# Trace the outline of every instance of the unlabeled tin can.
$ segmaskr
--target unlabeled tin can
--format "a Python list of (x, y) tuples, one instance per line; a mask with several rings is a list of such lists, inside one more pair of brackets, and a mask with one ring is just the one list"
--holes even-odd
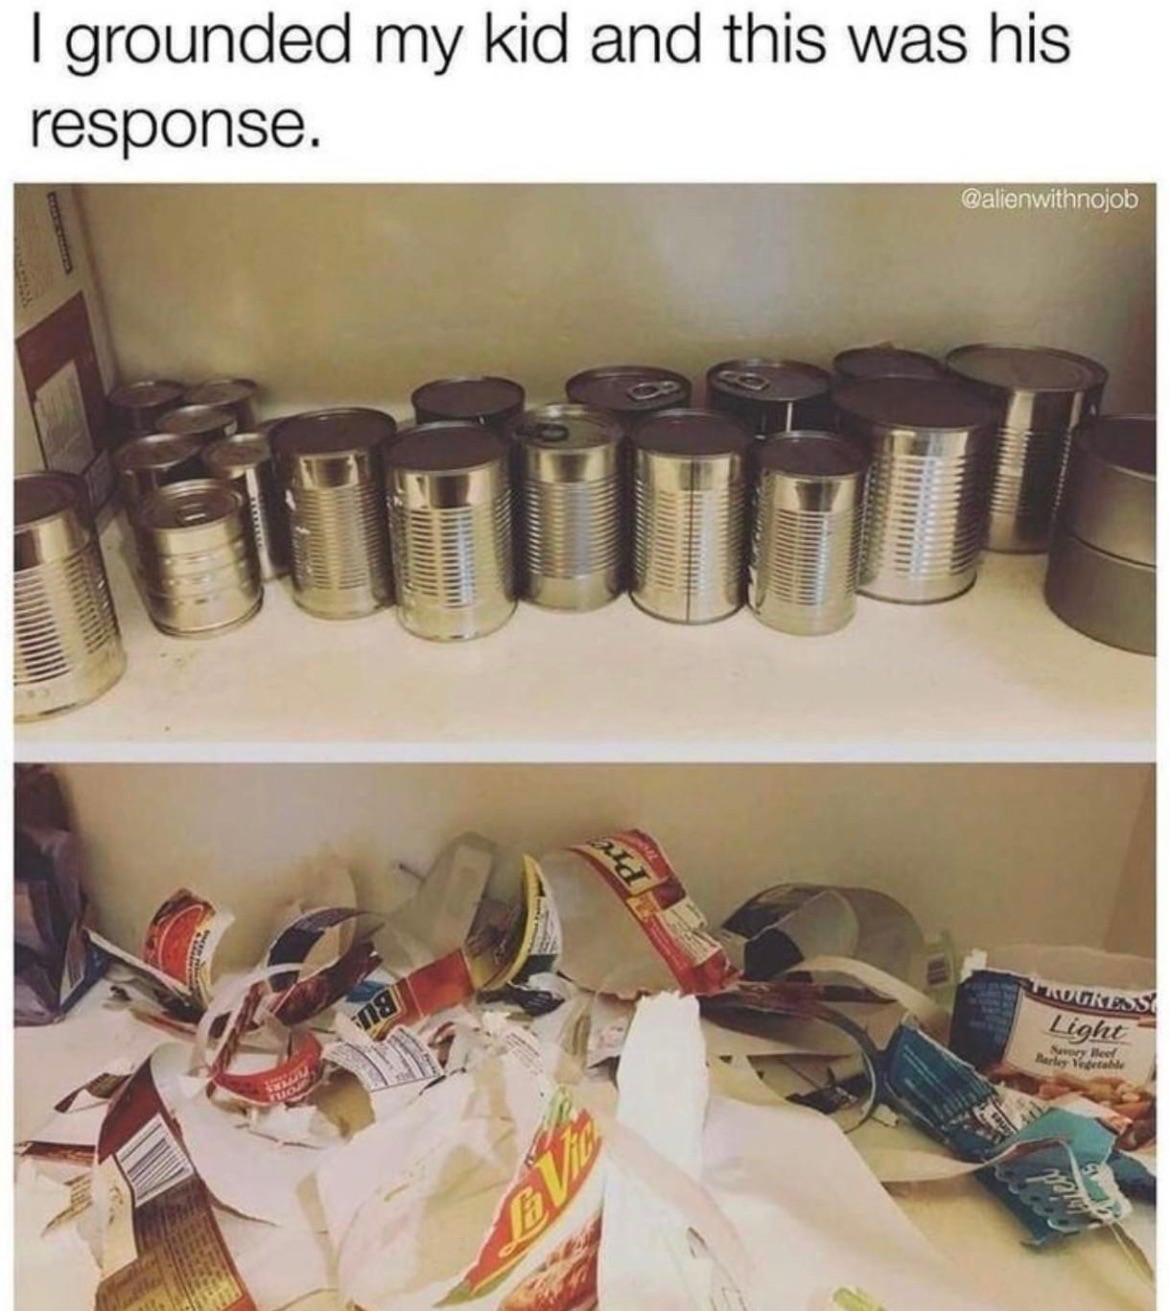
[(638, 607), (659, 618), (681, 623), (707, 623), (732, 615), (743, 604), (745, 585), (745, 523), (751, 483), (751, 433), (731, 416), (703, 409), (676, 409), (657, 414), (638, 425), (631, 438), (633, 454), (633, 556), (631, 598)]
[(113, 459), (118, 475), (118, 491), (124, 507), (132, 514), (136, 506), (159, 486), (202, 476), (201, 443), (194, 438), (165, 433), (155, 433), (133, 439), (118, 449)]
[(519, 583), (521, 594), (532, 603), (558, 609), (585, 611), (598, 608), (620, 595), (623, 579), (623, 428), (613, 415), (576, 404), (552, 404), (527, 411), (514, 428), (516, 492), (513, 505), (519, 522)]
[(289, 555), (287, 516), (278, 485), (269, 439), (260, 433), (237, 433), (231, 437), (222, 439), (203, 449), (202, 456), (207, 472), (213, 477), (231, 483), (245, 498), (262, 580), (272, 580), (287, 572)]
[(460, 640), (483, 636), (499, 628), (515, 610), (510, 492), (506, 444), (492, 432), (472, 422), (426, 424), (404, 431), (387, 448), (387, 510), (390, 523), (399, 618), (411, 634), (434, 640)]
[(645, 365), (617, 365), (588, 369), (573, 376), (566, 382), (566, 395), (571, 402), (615, 414), (628, 430), (646, 416), (667, 409), (687, 407), (691, 400), (691, 383), (685, 376), (665, 368)]
[(134, 523), (141, 581), (150, 618), (160, 630), (172, 636), (194, 638), (214, 636), (238, 627), (259, 611), (263, 596), (256, 555), (246, 518), (245, 498), (234, 488), (218, 480), (202, 478), (166, 485), (151, 493), (141, 505)]
[(55, 471), (17, 476), (14, 489), (14, 716), (17, 721), (35, 720), (89, 703), (114, 685), (125, 669), (125, 657), (85, 483), (76, 476)]
[(834, 393), (842, 433), (870, 454), (859, 592), (880, 599), (908, 603), (929, 603), (957, 597), (975, 583), (986, 528), (989, 483), (995, 452), (995, 407), (951, 380), (880, 378), (843, 384)]
[(844, 627), (853, 617), (856, 604), (867, 457), (858, 445), (834, 435), (813, 430), (772, 435), (758, 447), (758, 479), (750, 558), (749, 607), (761, 621), (781, 631), (801, 635), (826, 634)]
[(254, 404), (259, 385), (252, 380), (240, 378), (212, 378), (204, 381), (188, 389), (184, 395), (184, 403), (188, 405), (207, 406), (228, 411), (235, 419), (237, 432), (254, 432), (256, 422)]
[(829, 398), (831, 379), (826, 371), (814, 365), (797, 361), (744, 358), (718, 363), (707, 371), (707, 403), (711, 408), (736, 417), (758, 436), (797, 429), (818, 430), (829, 426), (833, 417)]
[(207, 405), (196, 405), (186, 404), (170, 411), (159, 420), (159, 428), (161, 432), (190, 437), (204, 445), (234, 434), (238, 428), (234, 414), (229, 410)]
[(958, 347), (946, 357), (947, 368), (992, 401), (998, 413), (998, 445), (992, 485), (987, 545), (990, 550), (1020, 553), (1041, 552), (1047, 549), (1072, 431), (1098, 413), (1108, 375), (1103, 366), (1083, 356), (1046, 347), (979, 344)]
[(1118, 557), (1094, 548), (1069, 532), (1058, 518), (1051, 545), (1045, 583), (1045, 597), (1050, 608), (1064, 622), (1088, 636), (1109, 645), (1147, 655), (1156, 654), (1156, 567)]
[(927, 379), (945, 377), (946, 371), (942, 363), (928, 354), (887, 343), (851, 348), (838, 353), (833, 360), (834, 371), (839, 381), (860, 380), (878, 377), (897, 377)]
[(1104, 415), (1081, 427), (1072, 437), (1067, 472), (1058, 518), (1065, 529), (1095, 549), (1135, 562), (1153, 566), (1156, 562), (1156, 419), (1150, 415)]
[(382, 445), (397, 432), (392, 417), (372, 409), (350, 408), (310, 412), (284, 419), (271, 430), (270, 438), (289, 517), (294, 598), (304, 610), (321, 618), (344, 619), (366, 616), (391, 603), (393, 591), (385, 510)]
[(185, 386), (182, 382), (166, 379), (147, 379), (121, 385), (113, 389), (107, 399), (111, 411), (117, 444), (158, 431), (159, 422), (166, 413), (182, 404)]
[(509, 379), (493, 376), (467, 376), (432, 380), (415, 389), (411, 398), (417, 426), (438, 422), (473, 422), (502, 432), (524, 409), (525, 391), (521, 385)]

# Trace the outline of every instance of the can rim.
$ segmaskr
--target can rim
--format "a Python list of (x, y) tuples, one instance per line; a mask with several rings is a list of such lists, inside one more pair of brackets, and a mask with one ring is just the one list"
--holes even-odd
[(215, 440), (202, 451), (202, 457), (209, 470), (228, 476), (233, 476), (261, 466), (271, 460), (272, 454), (271, 443), (267, 435), (259, 432), (243, 432)]
[[(833, 359), (833, 370), (857, 381), (884, 376), (919, 378), (935, 378), (944, 376), (946, 371), (943, 361), (927, 352), (912, 348), (899, 346), (895, 343), (890, 342), (848, 347), (837, 352)], [(901, 374), (867, 373), (849, 374), (846, 362), (859, 356), (879, 353), (900, 357), (930, 366), (930, 372)]]
[(131, 410), (154, 408), (158, 405), (167, 403), (167, 397), (152, 402), (144, 401), (139, 404), (130, 403), (134, 394), (148, 388), (165, 388), (171, 391), (173, 399), (181, 400), (186, 390), (186, 384), (174, 379), (160, 378), (146, 378), (115, 386), (107, 395), (107, 402), (117, 408)]
[[(137, 510), (137, 526), (146, 531), (167, 533), (197, 531), (223, 522), (233, 515), (241, 512), (245, 507), (244, 496), (228, 483), (212, 478), (184, 479), (152, 490), (144, 497)], [(194, 497), (196, 493), (221, 500), (221, 507), (209, 507), (216, 511), (212, 516), (188, 523), (164, 523), (151, 520), (171, 503), (185, 497)]]
[[(1075, 430), (1073, 436), (1074, 445), (1079, 452), (1103, 466), (1135, 480), (1156, 483), (1156, 415), (1137, 412), (1101, 414)], [(1153, 468), (1138, 467), (1131, 463), (1123, 463), (1110, 457), (1109, 453), (1098, 446), (1093, 438), (1103, 435), (1102, 428), (1114, 422), (1138, 423), (1147, 424), (1150, 430), (1149, 446)]]
[[(287, 416), (274, 423), (268, 434), (274, 454), (287, 458), (325, 458), (358, 454), (376, 449), (395, 435), (398, 426), (390, 414), (370, 407), (340, 406), (301, 412)], [(345, 434), (337, 420), (360, 420), (366, 428), (381, 428), (378, 432), (363, 431), (343, 441)], [(330, 428), (334, 429), (332, 435), (327, 434)]]
[[(867, 454), (853, 442), (839, 434), (813, 429), (797, 429), (766, 435), (759, 444), (758, 457), (760, 469), (794, 476), (840, 481), (859, 478), (865, 474), (869, 464)], [(786, 448), (814, 444), (830, 447), (846, 458), (844, 468), (793, 468), (782, 463)]]
[(465, 414), (446, 414), (442, 420), (432, 421), (453, 422), (481, 417), (492, 418), (509, 413), (518, 404), (523, 406), (527, 395), (522, 384), (501, 375), (480, 375), (455, 375), (432, 379), (421, 384), (412, 391), (410, 401), (415, 410), (435, 410), (434, 404), (426, 401), (425, 396), (429, 390), (449, 386), (461, 386), (467, 384), (488, 384), (509, 389), (511, 398), (486, 408), (476, 408)]
[[(512, 422), (508, 430), (508, 436), (522, 446), (541, 451), (569, 450), (573, 451), (601, 449), (621, 443), (625, 432), (613, 416), (613, 411), (569, 401), (563, 401), (528, 408)], [(583, 441), (555, 441), (536, 432), (524, 430), (543, 425), (554, 425), (561, 419), (578, 420), (589, 426), (596, 438), (590, 441), (588, 432), (582, 433)]]
[(80, 513), (86, 520), (92, 515), (87, 484), (80, 476), (66, 471), (46, 469), (14, 475), (14, 484), (18, 487), (39, 483), (46, 486), (54, 485), (60, 488), (65, 495), (62, 503), (25, 519), (19, 519), (19, 494), (14, 489), (13, 522), (15, 536), (56, 520), (70, 512)]
[[(235, 424), (236, 420), (231, 411), (217, 406), (198, 404), (185, 404), (170, 410), (158, 420), (159, 431), (182, 436), (186, 436), (218, 430)], [(177, 416), (185, 416), (193, 421), (189, 425), (184, 421), (180, 427), (172, 429), (165, 425), (174, 422)], [(200, 416), (204, 421), (201, 427), (195, 420)]]
[[(726, 457), (743, 454), (757, 442), (752, 433), (733, 416), (720, 411), (699, 407), (674, 407), (649, 414), (634, 430), (629, 440), (636, 446), (647, 453), (683, 460)], [(721, 443), (716, 439), (675, 442), (665, 444), (653, 441), (653, 430), (657, 425), (672, 424), (683, 418), (704, 421), (709, 432), (713, 430), (722, 433), (726, 440)]]
[[(732, 395), (735, 399), (758, 404), (776, 403), (782, 404), (824, 396), (831, 390), (832, 374), (811, 362), (787, 358), (743, 357), (723, 361), (711, 366), (705, 375), (708, 386), (724, 395)], [(797, 390), (781, 393), (772, 392), (770, 383), (767, 389), (754, 396), (742, 390), (735, 389), (718, 377), (720, 372), (735, 370), (746, 372), (765, 369), (782, 371), (807, 380), (817, 388), (810, 391)]]
[(114, 454), (115, 467), (121, 472), (135, 469), (169, 467), (165, 464), (148, 462), (139, 463), (134, 457), (139, 453), (161, 448), (182, 448), (182, 453), (169, 463), (177, 463), (199, 455), (202, 449), (201, 444), (191, 435), (180, 433), (156, 432), (135, 437), (123, 444)]
[(574, 374), (565, 382), (565, 392), (570, 401), (613, 412), (626, 414), (657, 413), (652, 407), (655, 398), (650, 398), (644, 403), (631, 398), (628, 405), (600, 405), (596, 401), (582, 398), (574, 393), (590, 383), (610, 379), (642, 379), (648, 382), (677, 382), (683, 395), (689, 398), (692, 390), (692, 383), (689, 377), (677, 371), (664, 366), (637, 364), (617, 364), (590, 367)]
[[(385, 457), (388, 465), (405, 473), (430, 474), (455, 474), (487, 468), (502, 462), (507, 450), (505, 442), (486, 426), (465, 419), (437, 421), (416, 425), (403, 429), (386, 442)], [(460, 436), (460, 446), (468, 451), (466, 458), (444, 458), (437, 450), (429, 464), (420, 458), (438, 445), (434, 439), (445, 434)]]
[[(1097, 361), (1076, 352), (1050, 346), (1009, 342), (974, 342), (953, 348), (944, 358), (944, 367), (958, 376), (976, 383), (1010, 393), (1031, 395), (1048, 394), (1077, 394), (1105, 384), (1108, 380), (1108, 370)], [(1080, 366), (1089, 376), (1089, 380), (1078, 386), (1060, 385), (1017, 385), (966, 372), (956, 365), (955, 360), (980, 351), (1016, 351), (1063, 360)]]
[[(887, 377), (853, 379), (837, 385), (832, 392), (832, 400), (836, 408), (863, 422), (885, 429), (899, 431), (974, 432), (984, 430), (990, 432), (995, 429), (998, 418), (994, 405), (971, 389), (956, 377), (922, 378)], [(859, 391), (889, 392), (893, 387), (901, 391), (922, 389), (922, 396), (941, 388), (947, 395), (947, 399), (969, 407), (968, 417), (962, 421), (934, 415), (928, 418), (911, 420), (892, 417), (878, 408), (860, 409), (854, 394)]]
[[(259, 389), (258, 385), (253, 379), (238, 377), (212, 377), (192, 385), (184, 391), (184, 401), (190, 404), (205, 404), (218, 407), (254, 398)], [(197, 399), (197, 394), (205, 390), (214, 388), (228, 388), (237, 389), (238, 395), (223, 395), (219, 400), (201, 401)]]

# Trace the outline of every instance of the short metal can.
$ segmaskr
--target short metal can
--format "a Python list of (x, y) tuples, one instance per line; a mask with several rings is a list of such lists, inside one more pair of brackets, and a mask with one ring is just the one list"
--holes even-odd
[(432, 380), (415, 389), (411, 398), (417, 425), (441, 422), (473, 422), (502, 432), (523, 410), (525, 402), (525, 390), (520, 384), (506, 378), (490, 376), (463, 376)]
[(36, 720), (77, 708), (98, 698), (119, 680), (127, 664), (85, 482), (72, 474), (45, 472), (17, 476), (14, 487), (14, 578), (13, 582), (14, 718), (20, 722)]
[(253, 380), (240, 378), (211, 378), (188, 389), (184, 395), (184, 403), (188, 405), (208, 406), (230, 412), (236, 420), (236, 431), (241, 433), (254, 431), (256, 422), (255, 401), (259, 386)]
[(743, 358), (724, 361), (711, 367), (707, 373), (707, 402), (710, 408), (735, 416), (758, 436), (798, 429), (819, 430), (831, 426), (832, 409), (829, 397), (832, 379), (827, 372), (815, 365), (797, 361), (759, 358)]
[(279, 487), (269, 439), (262, 434), (245, 432), (217, 441), (202, 450), (202, 459), (207, 471), (211, 476), (232, 484), (245, 498), (262, 580), (268, 581), (281, 576), (288, 571), (289, 548), (287, 515)]
[(118, 477), (117, 486), (123, 507), (132, 515), (135, 509), (151, 492), (166, 484), (202, 476), (202, 444), (195, 438), (165, 433), (154, 433), (130, 440), (115, 452), (114, 462)]
[(237, 430), (236, 418), (231, 411), (212, 406), (186, 404), (170, 411), (159, 420), (159, 431), (193, 438), (204, 445), (234, 434)]
[(575, 374), (566, 382), (566, 395), (571, 402), (611, 413), (618, 417), (627, 430), (648, 415), (668, 409), (690, 406), (692, 390), (690, 380), (683, 375), (665, 368), (647, 365), (615, 365), (592, 368)]
[(168, 379), (144, 379), (115, 387), (108, 396), (107, 402), (112, 418), (116, 446), (135, 438), (157, 432), (159, 422), (165, 414), (181, 405), (186, 387), (182, 382)]
[(1156, 655), (1157, 570), (1153, 565), (1132, 561), (1099, 550), (1072, 534), (1058, 519), (1050, 548), (1045, 583), (1045, 598), (1050, 608), (1065, 623), (1089, 637), (1108, 645), (1146, 655)]
[(839, 381), (861, 380), (880, 377), (893, 377), (927, 379), (946, 377), (946, 370), (941, 361), (926, 353), (901, 347), (890, 342), (851, 348), (838, 352), (833, 361), (834, 373)]
[(1140, 564), (1156, 565), (1156, 421), (1153, 415), (1110, 415), (1098, 417), (1073, 433), (1065, 483), (1057, 517), (1066, 530), (1096, 549)]

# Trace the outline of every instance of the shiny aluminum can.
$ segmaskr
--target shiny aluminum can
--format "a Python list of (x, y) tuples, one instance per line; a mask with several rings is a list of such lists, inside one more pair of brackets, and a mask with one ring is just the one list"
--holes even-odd
[(621, 593), (623, 581), (623, 429), (613, 415), (575, 404), (552, 404), (527, 411), (513, 428), (515, 485), (514, 510), (517, 519), (519, 593), (532, 602), (549, 608), (585, 611), (602, 607)]
[(468, 376), (431, 380), (413, 391), (411, 399), (417, 425), (441, 422), (474, 422), (501, 432), (524, 410), (525, 392), (521, 385), (509, 379), (493, 376)]
[(118, 386), (110, 392), (107, 401), (112, 416), (117, 445), (134, 438), (157, 432), (159, 422), (165, 414), (181, 405), (186, 388), (184, 383), (168, 379), (146, 379)]
[(841, 433), (870, 454), (859, 592), (879, 599), (908, 603), (927, 603), (948, 600), (968, 590), (975, 582), (986, 530), (989, 485), (995, 454), (995, 407), (952, 380), (878, 378), (843, 384), (834, 391)]
[(217, 441), (202, 450), (202, 459), (208, 473), (213, 477), (231, 483), (245, 498), (262, 580), (269, 581), (287, 573), (289, 553), (287, 516), (278, 485), (269, 439), (262, 434), (245, 432)]
[(387, 503), (400, 622), (413, 634), (433, 640), (463, 640), (485, 635), (498, 629), (515, 611), (508, 447), (495, 433), (472, 421), (421, 425), (403, 432), (387, 446), (386, 457)]
[(230, 410), (207, 405), (186, 404), (170, 411), (159, 420), (159, 431), (193, 438), (204, 445), (234, 434), (237, 430), (236, 418)]
[(289, 517), (294, 600), (307, 612), (326, 619), (349, 619), (371, 614), (392, 602), (390, 551), (384, 506), (383, 444), (397, 432), (392, 417), (372, 409), (350, 408), (309, 412), (284, 419), (271, 430), (270, 438)]
[(250, 379), (234, 378), (212, 378), (187, 389), (183, 399), (185, 404), (211, 407), (229, 411), (236, 420), (236, 432), (250, 432), (255, 430), (256, 419), (254, 405), (258, 385)]
[(45, 472), (17, 476), (14, 488), (14, 579), (13, 583), (14, 717), (18, 722), (36, 720), (84, 705), (100, 696), (120, 679), (126, 662), (85, 482), (72, 474)]
[(693, 624), (710, 622), (730, 616), (743, 604), (745, 591), (745, 526), (752, 479), (751, 434), (733, 417), (702, 409), (673, 409), (656, 414), (639, 424), (631, 435), (633, 491), (633, 553), (631, 598), (640, 609), (665, 620)]
[(566, 395), (571, 402), (615, 414), (628, 431), (645, 416), (667, 409), (687, 407), (691, 400), (691, 383), (685, 376), (665, 368), (645, 365), (617, 365), (588, 369), (573, 376), (566, 382)]
[(837, 353), (833, 362), (834, 373), (839, 381), (860, 380), (878, 377), (897, 377), (926, 379), (946, 377), (946, 370), (942, 363), (930, 354), (896, 346), (890, 342), (852, 348)]
[(194, 438), (166, 433), (153, 433), (130, 440), (115, 452), (114, 463), (118, 477), (118, 492), (123, 505), (130, 514), (152, 492), (162, 485), (202, 476), (201, 443)]
[(1153, 566), (1156, 562), (1156, 421), (1153, 415), (1110, 415), (1098, 417), (1073, 433), (1064, 488), (1057, 518), (1066, 530), (1096, 549), (1136, 563)]
[(858, 580), (867, 455), (858, 446), (836, 435), (812, 430), (770, 435), (757, 449), (759, 471), (750, 556), (749, 606), (759, 620), (780, 631), (801, 635), (827, 634), (844, 627), (854, 616)]
[(138, 551), (140, 577), (150, 618), (161, 631), (175, 637), (198, 638), (220, 635), (244, 623), (260, 609), (263, 595), (255, 549), (247, 522), (245, 499), (236, 489), (218, 480), (203, 478), (165, 485), (149, 495), (139, 508), (133, 524)]
[(993, 402), (998, 412), (998, 445), (992, 485), (987, 545), (990, 550), (1017, 553), (1039, 553), (1047, 549), (1072, 431), (1097, 415), (1108, 376), (1106, 369), (1095, 361), (1073, 353), (1046, 347), (976, 344), (955, 348), (946, 358), (947, 369)]
[(735, 416), (758, 436), (797, 429), (818, 430), (828, 427), (833, 419), (829, 396), (832, 377), (818, 366), (797, 361), (754, 358), (726, 360), (707, 371), (707, 403), (710, 408)]

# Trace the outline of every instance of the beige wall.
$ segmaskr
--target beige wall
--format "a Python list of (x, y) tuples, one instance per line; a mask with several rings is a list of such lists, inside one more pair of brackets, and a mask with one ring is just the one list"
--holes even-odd
[(958, 186), (116, 186), (84, 186), (82, 195), (122, 375), (243, 373), (269, 385), (271, 404), (401, 401), (415, 384), (437, 374), (490, 371), (514, 375), (539, 399), (558, 395), (566, 374), (592, 364), (632, 360), (671, 363), (695, 375), (727, 354), (766, 351), (826, 362), (842, 346), (889, 337), (938, 352), (969, 339), (1036, 341), (1078, 350), (1100, 358), (1113, 373), (1107, 408), (1151, 409), (1154, 401), (1154, 201), (1152, 188), (1141, 188), (1139, 209), (1115, 214), (964, 211)]
[[(382, 904), (376, 890), (393, 860), (424, 870), (444, 840), (473, 827), (503, 843), (538, 852), (634, 824), (648, 829), (662, 840), (689, 889), (711, 916), (722, 917), (753, 891), (785, 879), (879, 886), (904, 900), (926, 928), (948, 927), (963, 945), (1029, 941), (1104, 944), (1136, 823), (1152, 825), (1152, 810), (1141, 810), (1151, 769), (1145, 766), (994, 766), (840, 765), (810, 766), (416, 766), (327, 764), (246, 766), (74, 765), (60, 768), (86, 845), (90, 886), (105, 930), (128, 947), (138, 945), (151, 912), (176, 886), (189, 885), (239, 913), (232, 952), (254, 958), (272, 911), (328, 844), (353, 866), (366, 905)], [(1129, 923), (1150, 922), (1152, 889), (1131, 886), (1126, 904)]]

